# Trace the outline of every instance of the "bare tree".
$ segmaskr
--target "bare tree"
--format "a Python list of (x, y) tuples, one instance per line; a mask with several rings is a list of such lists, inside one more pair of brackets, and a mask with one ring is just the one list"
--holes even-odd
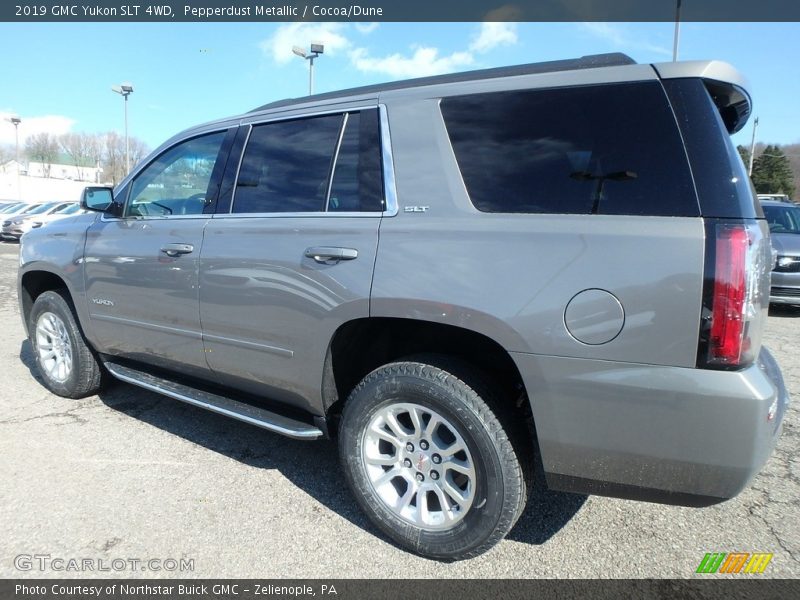
[(93, 136), (86, 133), (67, 133), (62, 135), (58, 139), (59, 143), (65, 154), (69, 156), (76, 169), (79, 180), (85, 181), (85, 173), (84, 169), (92, 163), (93, 157)]
[(27, 139), (25, 149), (29, 160), (36, 162), (40, 162), (43, 166), (43, 173), (45, 177), (49, 177), (51, 165), (58, 155), (59, 147), (58, 143), (55, 137), (45, 131), (31, 136)]
[(143, 159), (149, 154), (149, 147), (141, 140), (135, 137), (129, 139), (131, 170)]
[(86, 151), (88, 158), (91, 162), (92, 166), (98, 169), (95, 179), (95, 183), (99, 183), (101, 180), (100, 170), (103, 156), (102, 147), (102, 143), (99, 134), (88, 134), (86, 138)]
[[(121, 181), (127, 174), (125, 151), (125, 138), (112, 131), (103, 135), (101, 142), (103, 157), (104, 180), (109, 180), (115, 185)], [(131, 137), (129, 140), (129, 147), (131, 164), (132, 168), (143, 158), (147, 155), (148, 151), (146, 144), (137, 138)]]
[(111, 131), (102, 136), (101, 141), (103, 160), (104, 178), (107, 182), (109, 179), (114, 186), (124, 177), (125, 166), (124, 163), (124, 154), (125, 150), (124, 139), (115, 132)]
[(15, 146), (12, 144), (4, 144), (0, 146), (0, 166), (10, 161), (15, 159)]

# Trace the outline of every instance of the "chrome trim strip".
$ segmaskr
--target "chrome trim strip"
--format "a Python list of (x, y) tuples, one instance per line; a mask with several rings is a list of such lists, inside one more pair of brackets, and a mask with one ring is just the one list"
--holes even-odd
[(280, 114), (253, 120), (243, 118), (240, 125), (255, 125), (272, 122), (294, 120), (334, 114), (343, 114), (349, 112), (359, 111), (378, 107), (377, 103), (373, 102), (368, 104), (356, 104), (352, 106), (339, 106), (338, 108), (321, 111), (305, 112), (299, 108), (297, 113), (289, 115), (285, 114)]
[(279, 347), (259, 343), (220, 336), (212, 335), (205, 333), (203, 335), (204, 340), (208, 341), (254, 349), (261, 350), (289, 358), (293, 357), (294, 353), (293, 351)]
[(127, 222), (165, 220), (179, 220), (202, 219), (208, 219), (212, 217), (212, 214), (201, 213), (186, 215), (132, 215), (124, 217), (108, 217), (105, 213), (101, 213), (101, 221), (106, 222), (124, 221)]
[(114, 363), (106, 363), (106, 369), (117, 379), (169, 397), (198, 407), (278, 433), (296, 439), (317, 439), (323, 435), (321, 430), (312, 426), (302, 429), (298, 428), (292, 429), (278, 425), (268, 421), (258, 419), (200, 400), (142, 381), (116, 371)]
[(382, 214), (389, 217), (397, 215), (398, 211), (398, 202), (394, 169), (393, 153), (391, 143), (391, 138), (387, 110), (384, 104), (378, 105), (380, 119), (382, 160), (384, 180), (384, 190), (386, 206)]
[(329, 207), (329, 203), (339, 155), (342, 142), (349, 119), (349, 113), (344, 113), (343, 119), (334, 153), (331, 171), (329, 176), (327, 189), (324, 212), (328, 213)]
[(102, 320), (116, 323), (120, 323), (145, 329), (172, 333), (193, 339), (202, 340), (202, 335), (200, 331), (196, 331), (188, 330), (149, 323), (103, 314), (94, 314), (90, 313), (90, 319)]
[(384, 213), (378, 212), (350, 212), (340, 211), (328, 212), (318, 211), (316, 212), (289, 212), (267, 213), (219, 213), (212, 216), (216, 220), (222, 219), (271, 218), (347, 218), (351, 217), (362, 218), (368, 217), (375, 218), (381, 217)]

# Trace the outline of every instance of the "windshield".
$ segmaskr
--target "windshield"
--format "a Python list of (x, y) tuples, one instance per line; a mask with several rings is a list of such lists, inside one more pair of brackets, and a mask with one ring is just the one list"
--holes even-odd
[(790, 206), (762, 206), (771, 233), (787, 233), (800, 234), (800, 207)]
[(13, 204), (5, 206), (1, 209), (0, 208), (0, 213), (6, 214), (9, 213), (14, 212), (19, 209), (22, 205), (23, 204), (18, 203), (17, 204)]
[(30, 215), (40, 214), (48, 210), (53, 207), (55, 203), (47, 203), (38, 205), (33, 208), (28, 210), (23, 213), (27, 216)]
[(72, 214), (78, 211), (80, 207), (78, 203), (69, 204), (62, 208), (55, 211), (53, 214)]

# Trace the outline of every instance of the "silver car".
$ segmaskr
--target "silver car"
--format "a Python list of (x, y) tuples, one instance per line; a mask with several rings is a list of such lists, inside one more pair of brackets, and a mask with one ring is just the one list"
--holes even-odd
[(786, 202), (762, 201), (761, 205), (770, 228), (772, 245), (776, 255), (776, 262), (772, 272), (770, 295), (770, 302), (776, 304), (800, 305), (800, 206)]
[(46, 202), (38, 205), (30, 209), (9, 217), (3, 219), (0, 234), (3, 240), (19, 240), (23, 234), (33, 229), (36, 223), (42, 224), (41, 219), (46, 219), (48, 215), (76, 203), (72, 202)]

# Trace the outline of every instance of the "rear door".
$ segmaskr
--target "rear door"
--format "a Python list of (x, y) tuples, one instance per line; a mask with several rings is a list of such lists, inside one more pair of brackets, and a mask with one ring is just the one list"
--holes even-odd
[(354, 108), (317, 116), (288, 118), (252, 124), (239, 166), (230, 206), (222, 208), (208, 225), (200, 263), (200, 307), (207, 361), (221, 382), (317, 413), (319, 405), (322, 370), (329, 341), (341, 323), (369, 315), (369, 295), (378, 238), (378, 228), (384, 205), (379, 116), (378, 108)]
[(184, 140), (162, 153), (136, 175), (129, 185), (124, 214), (121, 218), (100, 217), (88, 230), (84, 262), (88, 305), (99, 350), (192, 374), (207, 372), (201, 337), (198, 292), (198, 267), (204, 229), (214, 209), (228, 144), (234, 133), (222, 130)]

